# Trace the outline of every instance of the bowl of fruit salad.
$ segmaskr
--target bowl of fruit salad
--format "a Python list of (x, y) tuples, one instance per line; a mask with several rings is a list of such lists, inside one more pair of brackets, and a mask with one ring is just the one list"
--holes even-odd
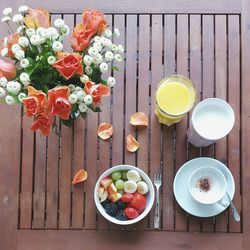
[(147, 174), (139, 168), (128, 165), (120, 165), (111, 168), (104, 172), (99, 178), (96, 184), (94, 192), (94, 199), (98, 210), (108, 221), (121, 225), (129, 225), (137, 222), (143, 219), (150, 211), (153, 205), (155, 196), (153, 184)]

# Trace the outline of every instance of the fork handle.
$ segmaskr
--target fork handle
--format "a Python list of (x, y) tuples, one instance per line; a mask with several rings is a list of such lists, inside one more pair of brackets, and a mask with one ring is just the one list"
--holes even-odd
[(155, 229), (159, 229), (160, 227), (160, 219), (159, 204), (159, 188), (157, 188), (156, 201), (155, 209), (154, 220), (154, 227)]

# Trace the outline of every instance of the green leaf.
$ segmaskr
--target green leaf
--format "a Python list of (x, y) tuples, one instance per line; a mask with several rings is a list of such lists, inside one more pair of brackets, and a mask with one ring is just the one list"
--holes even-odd
[(112, 66), (112, 69), (116, 71), (119, 71), (119, 68), (115, 66)]
[(93, 107), (93, 105), (89, 106), (89, 108), (94, 112), (101, 112), (101, 111), (100, 107)]
[(61, 120), (64, 125), (70, 128), (72, 128), (73, 124), (73, 119), (71, 118), (67, 120)]
[(87, 112), (83, 113), (80, 113), (80, 114), (83, 120), (84, 119), (87, 117)]

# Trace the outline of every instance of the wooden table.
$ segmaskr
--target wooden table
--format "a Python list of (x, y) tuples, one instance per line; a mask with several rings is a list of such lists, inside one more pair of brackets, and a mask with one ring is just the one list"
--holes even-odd
[[(21, 108), (1, 105), (0, 112), (0, 250), (25, 250), (128, 249), (226, 249), (230, 250), (250, 249), (250, 150), (250, 86), (249, 82), (250, 60), (250, 0), (219, 0), (203, 1), (187, 0), (95, 1), (34, 1), (30, 0), (25, 2), (33, 7), (42, 6), (52, 11), (52, 20), (62, 16), (70, 27), (81, 20), (81, 10), (87, 7), (97, 8), (105, 12), (111, 27), (115, 26), (121, 30), (121, 36), (117, 41), (125, 47), (125, 62), (120, 65), (120, 72), (112, 72), (117, 81), (111, 97), (103, 101), (103, 112), (98, 115), (91, 113), (85, 121), (78, 119), (72, 130), (59, 125), (59, 136), (53, 133), (47, 138), (32, 133), (29, 129), (31, 121), (25, 117), (21, 117)], [(186, 142), (186, 133), (189, 120), (186, 116), (178, 125), (169, 127), (162, 126), (158, 123), (154, 114), (154, 93), (159, 80), (172, 74), (181, 74), (191, 78), (197, 88), (197, 102), (208, 97), (218, 97), (226, 100), (233, 106), (236, 116), (235, 126), (228, 137), (207, 148), (195, 148)], [(141, 222), (133, 226), (123, 228), (109, 223), (96, 211), (93, 198), (93, 189), (98, 176), (110, 166), (124, 163), (137, 166), (149, 173), (151, 178), (162, 166), (163, 176), (163, 185), (160, 199), (161, 203), (162, 226), (158, 232), (153, 230), (153, 213)], [(218, 216), (204, 219), (198, 218), (184, 212), (174, 200), (172, 185), (175, 174), (184, 162), (199, 156), (213, 157), (223, 162), (228, 166), (235, 178), (236, 190), (234, 201), (242, 217), (241, 223), (234, 222), (231, 212), (227, 210)], [(129, 125), (130, 115), (137, 111), (141, 111), (150, 117), (150, 126), (145, 130), (137, 130)], [(114, 126), (114, 137), (106, 143), (98, 139), (96, 133), (97, 125), (102, 122), (111, 122)], [(140, 150), (134, 154), (129, 153), (125, 146), (125, 137), (129, 133), (137, 137), (141, 144)], [(72, 187), (71, 183), (72, 177), (83, 166), (89, 172), (89, 178), (85, 184)], [(15, 8), (24, 2), (17, 0), (9, 2), (5, 0), (1, 7), (12, 5)], [(1, 27), (1, 35), (8, 33)]]

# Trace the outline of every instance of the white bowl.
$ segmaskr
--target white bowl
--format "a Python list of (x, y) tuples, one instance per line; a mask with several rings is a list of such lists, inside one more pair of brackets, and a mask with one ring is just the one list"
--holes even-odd
[[(133, 166), (127, 165), (119, 165), (111, 168), (106, 171), (101, 175), (96, 183), (94, 191), (94, 198), (96, 206), (98, 210), (102, 215), (105, 218), (109, 221), (115, 224), (124, 225), (130, 225), (135, 223), (143, 219), (150, 211), (154, 203), (155, 194), (154, 192), (154, 188), (153, 184), (148, 176), (145, 172), (138, 168)], [(123, 221), (118, 220), (114, 217), (111, 216), (107, 214), (105, 210), (102, 206), (97, 195), (97, 191), (100, 186), (100, 181), (104, 178), (110, 175), (115, 171), (122, 171), (124, 170), (137, 170), (140, 174), (142, 178), (147, 184), (149, 188), (149, 191), (146, 195), (146, 199), (147, 201), (145, 210), (136, 218), (134, 219)]]

